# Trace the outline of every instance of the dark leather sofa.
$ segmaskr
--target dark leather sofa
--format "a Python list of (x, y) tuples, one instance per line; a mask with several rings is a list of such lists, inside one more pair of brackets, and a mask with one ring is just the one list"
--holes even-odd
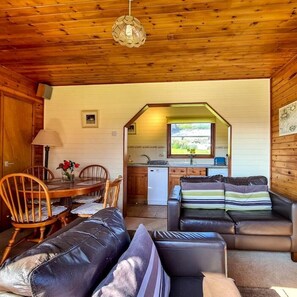
[[(115, 208), (108, 208), (100, 211), (90, 218), (76, 220), (51, 236), (40, 244), (33, 247), (15, 258), (9, 259), (0, 267), (0, 296), (30, 296), (57, 297), (61, 296), (82, 297), (88, 297), (93, 296), (97, 286), (106, 276), (130, 244), (130, 238), (120, 211)], [(233, 281), (226, 277), (226, 244), (219, 234), (211, 232), (204, 233), (192, 232), (168, 232), (154, 231), (151, 235), (156, 246), (164, 269), (170, 277), (170, 296), (197, 296), (201, 296), (201, 289), (205, 283), (212, 286), (206, 288), (202, 296), (221, 296), (222, 290), (226, 291), (229, 297), (239, 297), (240, 295)], [(220, 291), (218, 295), (212, 293), (210, 287)]]
[[(297, 202), (269, 191), (272, 204), (272, 210), (254, 211), (228, 211), (216, 209), (187, 209), (181, 207), (181, 186), (175, 186), (168, 200), (167, 226), (169, 231), (191, 231), (204, 232), (208, 231), (217, 232), (223, 237), (227, 244), (227, 249), (291, 252), (291, 258), (295, 263), (297, 260)], [(267, 185), (267, 178), (263, 176), (241, 177), (225, 177), (219, 175), (210, 177), (187, 177), (181, 178), (181, 181), (194, 182), (223, 182), (238, 185)]]

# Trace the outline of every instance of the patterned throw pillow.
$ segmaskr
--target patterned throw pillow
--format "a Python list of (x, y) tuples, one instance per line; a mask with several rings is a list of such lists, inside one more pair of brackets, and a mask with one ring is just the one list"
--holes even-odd
[(224, 184), (219, 182), (213, 183), (215, 182), (203, 183), (197, 183), (181, 182), (182, 195), (182, 199), (181, 203), (182, 207), (186, 208), (205, 209), (225, 209)]
[(226, 210), (236, 210), (240, 211), (257, 210), (271, 210), (272, 205), (271, 204), (271, 200), (268, 191), (268, 185), (239, 185), (225, 184), (225, 192), (226, 206)]
[(111, 296), (116, 297), (132, 297), (136, 296), (141, 297), (145, 296), (164, 297), (169, 296), (170, 288), (170, 280), (163, 268), (156, 248), (152, 240), (145, 227), (141, 224), (138, 228), (126, 252), (122, 255), (117, 264), (110, 272), (107, 276), (98, 286), (91, 297), (96, 297), (103, 296), (107, 297)]

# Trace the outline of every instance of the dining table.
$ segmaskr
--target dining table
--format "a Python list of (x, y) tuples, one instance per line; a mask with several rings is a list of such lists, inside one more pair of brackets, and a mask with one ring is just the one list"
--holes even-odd
[(77, 178), (73, 181), (67, 181), (59, 179), (55, 179), (44, 181), (48, 189), (49, 194), (51, 199), (58, 198), (72, 198), (80, 195), (84, 195), (88, 194), (102, 190), (105, 186), (106, 180), (102, 178)]

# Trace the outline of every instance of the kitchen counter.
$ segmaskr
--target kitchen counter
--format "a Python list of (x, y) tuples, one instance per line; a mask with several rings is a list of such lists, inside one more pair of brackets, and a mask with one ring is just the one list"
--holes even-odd
[(145, 163), (128, 163), (128, 166), (135, 167), (145, 166), (146, 167), (169, 167), (178, 167), (201, 168), (228, 168), (228, 166), (226, 165), (222, 165), (206, 164), (202, 164), (178, 163), (172, 163), (168, 162), (170, 163), (166, 165), (153, 165)]

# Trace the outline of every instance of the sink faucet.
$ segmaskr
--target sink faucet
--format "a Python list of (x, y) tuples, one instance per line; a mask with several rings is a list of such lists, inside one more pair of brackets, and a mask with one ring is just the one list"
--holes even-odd
[(140, 155), (143, 156), (147, 158), (147, 162), (148, 164), (151, 160), (149, 156), (145, 154)]
[(194, 154), (190, 154), (190, 165), (193, 165), (193, 159), (195, 155)]

